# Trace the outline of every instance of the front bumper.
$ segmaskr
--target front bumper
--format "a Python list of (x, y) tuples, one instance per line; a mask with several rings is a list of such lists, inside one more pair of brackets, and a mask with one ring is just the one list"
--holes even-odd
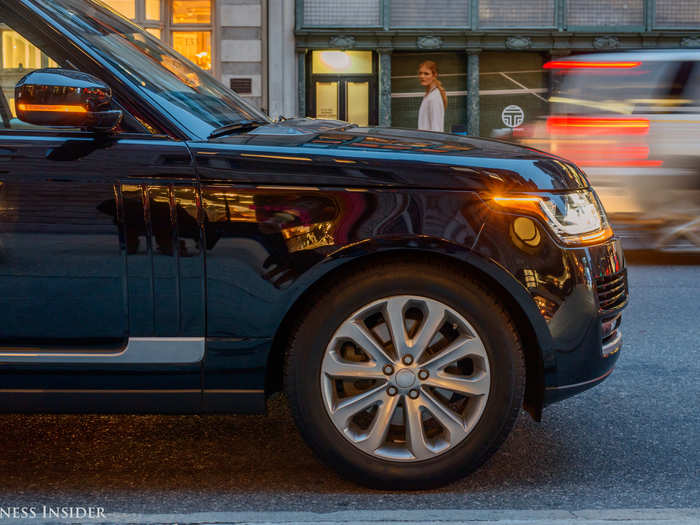
[(555, 351), (556, 366), (545, 378), (544, 404), (547, 405), (574, 395), (598, 384), (607, 378), (612, 372), (619, 356), (623, 341), (622, 326), (622, 310), (626, 307), (628, 299), (628, 287), (627, 274), (619, 241), (614, 240), (607, 243), (582, 250), (575, 250), (574, 256), (584, 265), (584, 282), (577, 285), (585, 288), (593, 302), (594, 309), (588, 309), (588, 314), (581, 312), (582, 316), (589, 319), (588, 327), (583, 334), (579, 344), (570, 346), (560, 344)]
[(627, 283), (625, 263), (620, 241), (614, 237), (603, 244), (584, 247), (565, 247), (558, 244), (542, 225), (539, 244), (529, 246), (519, 243), (512, 234), (511, 224), (517, 215), (492, 213), (474, 249), (478, 254), (488, 257), (507, 271), (517, 284), (524, 297), (519, 301), (531, 324), (535, 337), (525, 340), (528, 371), (528, 388), (525, 401), (529, 406), (541, 407), (571, 396), (595, 385), (603, 380), (611, 373), (619, 356), (622, 343), (621, 312), (627, 304)]

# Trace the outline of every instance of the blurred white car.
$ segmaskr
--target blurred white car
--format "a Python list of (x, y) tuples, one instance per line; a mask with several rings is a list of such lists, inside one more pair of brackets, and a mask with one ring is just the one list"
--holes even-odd
[(585, 170), (627, 247), (689, 252), (700, 251), (700, 50), (649, 50), (572, 56), (548, 62), (543, 66), (551, 72), (550, 116), (514, 130), (514, 137), (523, 143), (571, 159)]

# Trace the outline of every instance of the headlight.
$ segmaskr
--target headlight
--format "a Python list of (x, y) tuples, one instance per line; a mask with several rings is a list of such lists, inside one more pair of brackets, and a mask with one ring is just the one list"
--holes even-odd
[(499, 208), (536, 216), (545, 222), (562, 242), (568, 245), (584, 245), (602, 242), (612, 237), (613, 233), (609, 225), (603, 209), (594, 193), (590, 189), (559, 194), (550, 193), (494, 195), (489, 199)]

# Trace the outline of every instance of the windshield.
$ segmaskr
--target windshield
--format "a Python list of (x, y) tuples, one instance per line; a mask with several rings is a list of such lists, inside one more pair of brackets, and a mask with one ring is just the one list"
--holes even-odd
[(192, 63), (128, 20), (113, 12), (102, 3), (91, 0), (42, 0), (39, 7), (100, 56), (122, 75), (128, 78), (135, 88), (142, 91), (166, 112), (195, 135), (207, 137), (217, 128), (242, 121), (270, 121), (266, 115)]

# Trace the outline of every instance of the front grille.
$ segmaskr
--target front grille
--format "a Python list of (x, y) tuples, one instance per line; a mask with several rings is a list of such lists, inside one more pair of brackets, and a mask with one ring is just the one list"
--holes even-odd
[(612, 275), (600, 277), (596, 279), (596, 284), (599, 306), (601, 312), (607, 312), (616, 310), (622, 307), (626, 303), (627, 299), (628, 288), (626, 270)]

